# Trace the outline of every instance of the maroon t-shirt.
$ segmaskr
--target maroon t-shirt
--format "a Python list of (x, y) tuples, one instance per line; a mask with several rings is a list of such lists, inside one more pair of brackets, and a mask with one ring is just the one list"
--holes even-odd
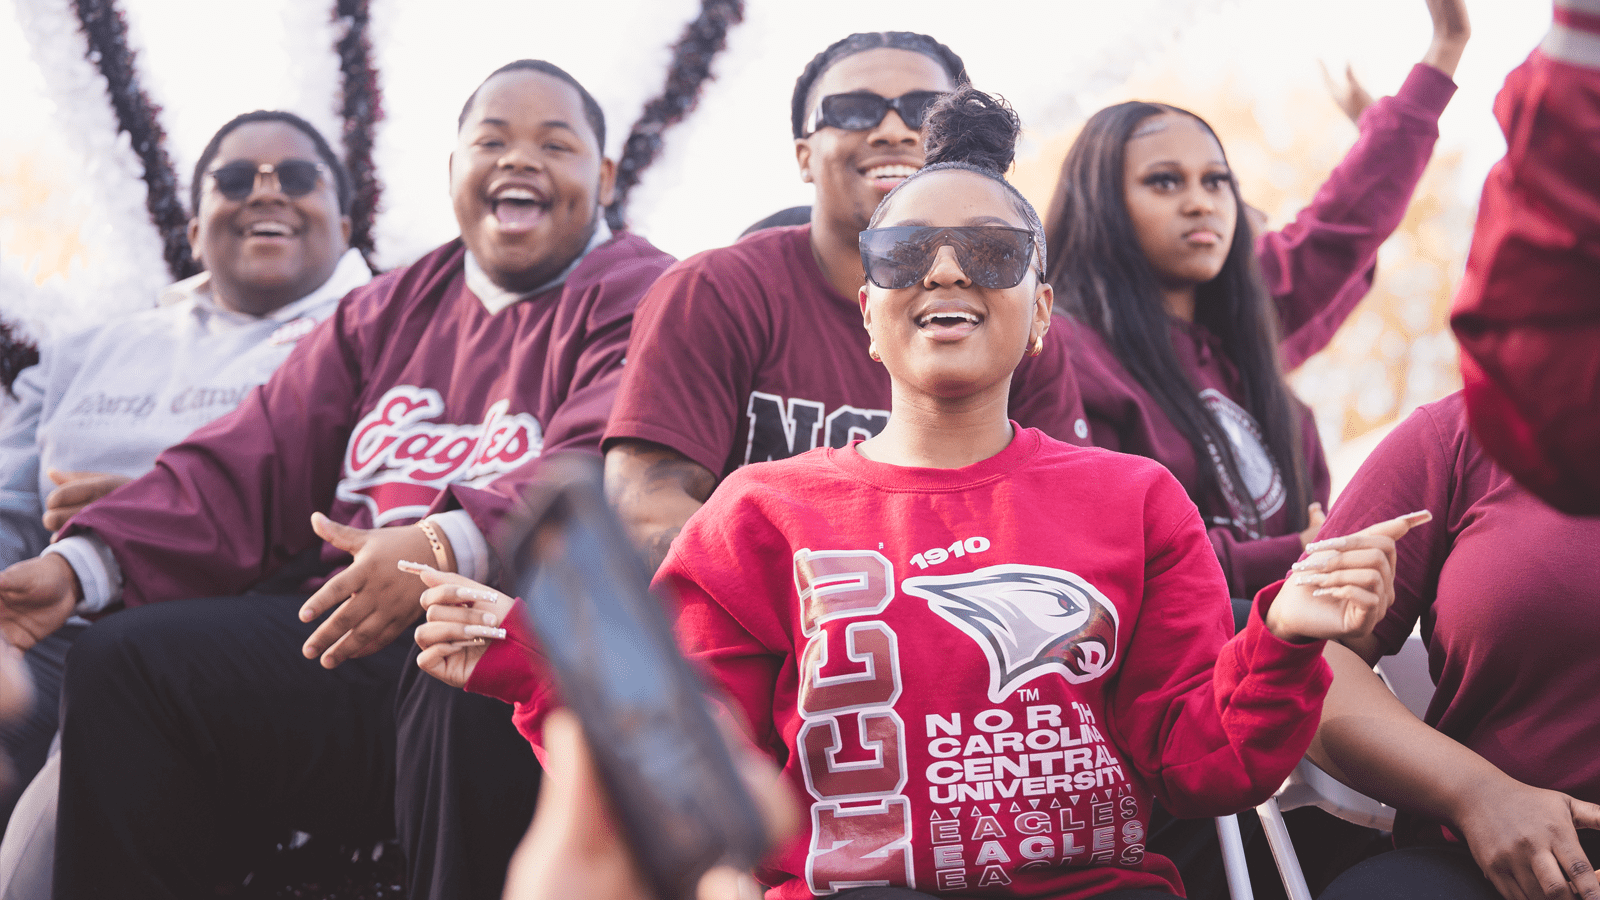
[[(1227, 434), (1246, 490), (1199, 490), (1199, 465), (1214, 466), (1210, 460), (1198, 462), (1190, 444), (1094, 329), (1078, 321), (1058, 317), (1056, 331), (1067, 339), (1094, 445), (1156, 459), (1172, 471), (1197, 504), (1234, 596), (1249, 597), (1283, 576), (1303, 550), (1297, 533), (1290, 528), (1291, 503), (1283, 476), (1264, 445), (1259, 426), (1243, 406), (1239, 372), (1224, 354), (1219, 340), (1202, 326), (1172, 322), (1172, 342), (1179, 364)], [(1296, 403), (1302, 419), (1301, 439), (1314, 499), (1326, 504), (1331, 486), (1326, 460), (1310, 411)], [(1244, 502), (1255, 504), (1260, 524), (1252, 529), (1239, 509)]]
[(1600, 545), (1600, 519), (1569, 516), (1552, 509), (1523, 488), (1490, 458), (1470, 433), (1461, 392), (1418, 408), (1375, 449), (1339, 497), (1322, 533), (1341, 536), (1412, 510), (1429, 509), (1435, 517), (1397, 543), (1394, 605), (1375, 631), (1385, 655), (1396, 652), (1420, 620), (1437, 689), (1425, 720), (1521, 782), (1600, 803), (1600, 709), (1594, 698), (1600, 679), (1600, 580), (1596, 579), (1595, 551)]
[[(604, 440), (641, 439), (670, 447), (721, 477), (748, 463), (787, 458), (820, 446), (840, 447), (878, 433), (887, 421), (891, 395), (889, 375), (881, 364), (870, 359), (858, 299), (842, 297), (830, 286), (811, 252), (808, 225), (759, 231), (728, 247), (703, 252), (670, 268), (639, 303), (621, 386)], [(1010, 417), (1064, 441), (1086, 446), (1088, 434), (1062, 335), (1052, 332), (1040, 357), (1025, 357), (1012, 380)]]

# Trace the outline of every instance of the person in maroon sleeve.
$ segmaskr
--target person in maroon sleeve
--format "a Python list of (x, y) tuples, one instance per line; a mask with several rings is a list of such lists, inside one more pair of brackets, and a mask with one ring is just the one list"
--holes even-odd
[(1462, 347), (1461, 362), (1467, 407), (1477, 436), (1491, 455), (1545, 501), (1572, 514), (1600, 515), (1600, 339), (1600, 168), (1593, 163), (1600, 157), (1600, 6), (1586, 0), (1555, 0), (1552, 28), (1538, 49), (1508, 76), (1495, 107), (1508, 142), (1507, 155), (1493, 168), (1483, 190), (1471, 251), (1453, 310), (1452, 325)]
[[(395, 572), (397, 559), (424, 560), (492, 582), (499, 566), (486, 540), (547, 451), (598, 448), (638, 297), (672, 260), (638, 236), (610, 236), (600, 213), (613, 184), (600, 107), (573, 77), (550, 63), (525, 59), (494, 72), (465, 103), (450, 164), (451, 195), (462, 237), (352, 293), (240, 407), (160, 455), (153, 471), (90, 506), (68, 524), (60, 553), (0, 572), (0, 629), (20, 646), (51, 631), (71, 612), (111, 613), (76, 643), (64, 681), (56, 896), (203, 896), (244, 873), (250, 851), (293, 828), (335, 838), (379, 838), (399, 825), (411, 897), (499, 897), (506, 862), (531, 813), (538, 770), (502, 704), (479, 705), (407, 667), (404, 631), (420, 617), (416, 580)], [(287, 563), (321, 548), (307, 566), (285, 585)], [(246, 593), (265, 578), (276, 582), (271, 596)]]
[[(605, 436), (607, 492), (654, 568), (683, 524), (728, 474), (744, 464), (788, 457), (823, 445), (836, 447), (879, 433), (889, 417), (890, 379), (868, 353), (854, 298), (863, 281), (857, 238), (885, 194), (924, 164), (920, 125), (932, 100), (968, 80), (962, 62), (949, 48), (922, 34), (877, 31), (844, 37), (813, 59), (795, 84), (790, 119), (802, 179), (817, 186), (810, 225), (759, 231), (730, 246), (696, 255), (669, 270), (641, 303), (622, 385)], [(1013, 383), (1012, 411), (1018, 420), (1063, 440), (1082, 443), (1089, 437), (1063, 344), (1053, 337), (1020, 368)]]
[[(1164, 898), (1182, 891), (1175, 869), (1144, 844), (1152, 798), (1196, 817), (1230, 813), (1271, 795), (1309, 742), (1329, 675), (1319, 657), (1324, 638), (1366, 634), (1388, 606), (1391, 554), (1407, 518), (1374, 527), (1317, 557), (1326, 568), (1261, 594), (1245, 632), (1233, 638), (1225, 583), (1194, 506), (1170, 472), (1145, 458), (1070, 445), (1008, 419), (1012, 372), (1051, 327), (1043, 229), (1034, 210), (1004, 179), (1021, 125), (1003, 102), (963, 86), (930, 114), (928, 166), (890, 193), (859, 238), (867, 281), (857, 299), (870, 344), (894, 382), (890, 420), (877, 436), (735, 471), (682, 531), (656, 578), (679, 599), (679, 640), (743, 715), (752, 742), (781, 766), (785, 783), (809, 811), (802, 839), (782, 847), (757, 874), (774, 900), (836, 894), (858, 900), (938, 896)], [(525, 617), (506, 599), (458, 577), (424, 572), (429, 621), (417, 630), (421, 664), (442, 677), (518, 701), (518, 722), (532, 741), (555, 698), (535, 668)]]
[[(1329, 645), (1325, 653), (1336, 674), (1311, 757), (1334, 776), (1398, 809), (1395, 836), (1402, 848), (1364, 862), (1334, 881), (1323, 898), (1400, 898), (1427, 895), (1477, 900), (1600, 897), (1592, 863), (1599, 858), (1600, 762), (1594, 751), (1600, 720), (1593, 698), (1600, 671), (1594, 648), (1600, 637), (1600, 586), (1594, 576), (1593, 551), (1600, 543), (1600, 519), (1568, 515), (1543, 503), (1493, 460), (1469, 428), (1465, 397), (1460, 392), (1421, 407), (1379, 444), (1341, 495), (1325, 526), (1340, 532), (1381, 520), (1397, 509), (1428, 508), (1436, 517), (1397, 550), (1394, 604), (1372, 634)], [(1419, 622), (1437, 690), (1422, 721), (1396, 699), (1369, 668), (1382, 657), (1397, 652)]]
[(1378, 247), (1399, 224), (1437, 136), (1437, 118), (1455, 88), (1450, 80), (1470, 31), (1463, 0), (1429, 0), (1434, 40), (1396, 97), (1381, 99), (1360, 115), (1361, 137), (1295, 222), (1254, 242), (1226, 157), (1212, 129), (1191, 113), (1160, 104), (1125, 102), (1092, 116), (1067, 156), (1046, 223), (1052, 246), (1058, 248), (1050, 277), (1074, 321), (1066, 336), (1095, 445), (1152, 457), (1172, 469), (1201, 509), (1235, 598), (1247, 598), (1279, 576), (1315, 534), (1329, 490), (1325, 458), (1310, 413), (1290, 395), (1280, 373), (1323, 347), (1369, 286)]

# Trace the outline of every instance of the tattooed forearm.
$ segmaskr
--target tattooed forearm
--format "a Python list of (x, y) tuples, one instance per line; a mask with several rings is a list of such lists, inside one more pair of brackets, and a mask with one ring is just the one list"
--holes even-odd
[(716, 484), (716, 477), (709, 470), (667, 447), (642, 441), (623, 441), (610, 448), (606, 454), (605, 482), (608, 499), (617, 511), (634, 543), (646, 557), (653, 570), (658, 567), (685, 522), (709, 497)]

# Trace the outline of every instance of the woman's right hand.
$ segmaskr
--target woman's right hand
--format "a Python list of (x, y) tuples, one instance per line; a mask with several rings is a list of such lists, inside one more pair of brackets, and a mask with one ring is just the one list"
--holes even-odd
[(1506, 900), (1544, 900), (1548, 898), (1579, 898), (1600, 900), (1600, 881), (1578, 841), (1577, 828), (1600, 828), (1600, 805), (1581, 801), (1559, 792), (1535, 788), (1507, 777), (1461, 795), (1463, 809), (1452, 819), (1480, 868)]
[(464, 687), (478, 662), (487, 650), (488, 642), (505, 638), (505, 629), (500, 627), (515, 601), (507, 596), (458, 574), (442, 572), (429, 566), (401, 562), (401, 570), (416, 573), (427, 586), (419, 601), (427, 613), (427, 621), (416, 629), (415, 640), (421, 650), (417, 661), (420, 668), (437, 679), (458, 688)]

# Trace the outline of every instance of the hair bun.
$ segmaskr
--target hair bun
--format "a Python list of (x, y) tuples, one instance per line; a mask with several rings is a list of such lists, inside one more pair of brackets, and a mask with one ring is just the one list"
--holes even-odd
[(1020, 119), (1003, 97), (986, 94), (967, 84), (944, 96), (930, 109), (924, 124), (925, 164), (962, 163), (990, 171), (1002, 177), (1013, 163), (1021, 125)]

